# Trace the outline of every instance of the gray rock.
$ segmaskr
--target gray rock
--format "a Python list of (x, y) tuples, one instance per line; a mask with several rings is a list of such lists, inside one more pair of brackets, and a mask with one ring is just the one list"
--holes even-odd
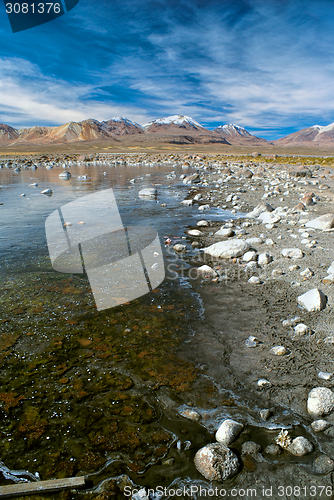
[(306, 335), (310, 333), (311, 333), (311, 331), (310, 327), (302, 323), (298, 323), (294, 328), (294, 331), (296, 335), (301, 336)]
[(293, 440), (291, 444), (287, 448), (288, 451), (294, 455), (300, 457), (310, 453), (313, 451), (313, 444), (303, 436), (299, 436), (294, 439)]
[(208, 481), (220, 481), (228, 479), (234, 476), (237, 472), (239, 468), (239, 462), (237, 456), (228, 448), (222, 444), (218, 443), (214, 443), (207, 445), (197, 451), (194, 460), (195, 467)]
[(67, 180), (71, 178), (71, 173), (67, 171), (64, 171), (59, 174), (59, 178), (64, 179), (62, 180)]
[(234, 232), (232, 228), (222, 228), (213, 234), (216, 236), (221, 236), (230, 237), (234, 235)]
[(204, 253), (208, 254), (214, 257), (227, 258), (233, 258), (241, 256), (247, 251), (249, 250), (249, 245), (245, 240), (234, 238), (236, 239), (232, 239), (216, 243), (208, 247), (204, 248)]
[(252, 441), (247, 441), (242, 444), (241, 451), (242, 454), (255, 455), (261, 452), (261, 446), (258, 444)]
[(313, 465), (315, 472), (319, 473), (320, 474), (327, 474), (333, 471), (334, 469), (334, 461), (329, 457), (325, 455), (321, 455), (314, 461)]
[(305, 226), (308, 227), (317, 229), (328, 230), (334, 228), (334, 214), (326, 214), (314, 219), (313, 219), (306, 223)]
[(255, 261), (257, 257), (257, 253), (256, 252), (251, 250), (251, 251), (246, 252), (243, 256), (243, 261), (246, 262)]
[(196, 225), (200, 227), (207, 227), (209, 226), (209, 222), (206, 220), (201, 220), (197, 222)]
[(272, 444), (267, 446), (264, 451), (267, 454), (274, 455), (278, 455), (282, 453), (282, 448), (279, 446), (275, 444)]
[(263, 240), (261, 238), (257, 237), (252, 237), (250, 238), (249, 238), (245, 240), (247, 244), (248, 243), (251, 246), (255, 246), (259, 244), (262, 244), (263, 242)]
[(324, 431), (332, 425), (327, 421), (322, 419), (320, 419), (311, 423), (311, 426), (314, 432), (322, 432)]
[(267, 203), (262, 202), (256, 206), (250, 213), (246, 214), (248, 218), (249, 217), (258, 217), (261, 213), (266, 212), (272, 212), (274, 209), (271, 205)]
[(187, 176), (183, 178), (183, 183), (186, 184), (199, 183), (200, 181), (200, 179), (199, 174), (195, 173), (194, 174)]
[(248, 279), (248, 283), (253, 284), (261, 284), (261, 281), (259, 277), (257, 276), (253, 276)]
[(271, 255), (267, 252), (264, 253), (260, 254), (259, 253), (258, 259), (258, 263), (260, 266), (269, 264), (273, 259)]
[(217, 441), (225, 445), (228, 445), (233, 442), (243, 429), (243, 425), (231, 419), (227, 419), (221, 423), (217, 431), (215, 436)]
[(310, 312), (321, 311), (326, 307), (327, 299), (326, 295), (321, 291), (316, 288), (309, 291), (302, 295), (297, 297), (297, 301), (299, 305), (305, 309)]
[(285, 355), (287, 353), (287, 349), (283, 346), (275, 346), (271, 348), (269, 352), (274, 355), (279, 356)]
[(41, 191), (41, 194), (45, 195), (50, 196), (54, 193), (53, 192), (51, 188), (47, 188), (49, 189), (43, 189), (45, 190)]
[(312, 417), (320, 417), (328, 414), (333, 410), (334, 406), (334, 394), (329, 388), (323, 387), (316, 387), (309, 392), (307, 403), (307, 409), (309, 413)]

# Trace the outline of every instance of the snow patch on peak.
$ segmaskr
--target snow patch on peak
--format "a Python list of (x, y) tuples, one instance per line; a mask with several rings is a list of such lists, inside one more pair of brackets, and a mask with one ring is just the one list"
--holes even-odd
[(196, 121), (190, 117), (183, 115), (172, 115), (170, 116), (154, 120), (144, 125), (144, 127), (147, 127), (153, 124), (170, 124), (183, 125), (181, 124), (187, 123), (196, 127), (197, 128), (203, 128), (203, 126), (201, 125)]
[(126, 123), (130, 125), (138, 126), (140, 125), (127, 118), (123, 117), (113, 117), (111, 121), (118, 122), (122, 123), (120, 122)]
[(250, 136), (251, 134), (244, 128), (238, 125), (234, 124), (227, 124), (222, 126), (222, 125), (217, 127), (218, 129), (222, 129), (225, 132), (231, 135), (234, 133), (236, 133), (239, 135), (246, 136)]
[(315, 125), (311, 128), (317, 129), (319, 132), (319, 134), (333, 130), (334, 130), (334, 123), (331, 123), (330, 125), (324, 126)]

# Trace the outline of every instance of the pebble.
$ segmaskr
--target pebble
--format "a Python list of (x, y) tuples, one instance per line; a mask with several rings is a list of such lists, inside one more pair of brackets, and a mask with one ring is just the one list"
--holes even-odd
[(245, 262), (255, 261), (257, 256), (257, 254), (256, 252), (251, 250), (251, 251), (246, 252), (243, 256), (243, 259), (241, 259)]
[(258, 263), (260, 266), (269, 264), (273, 259), (273, 258), (270, 254), (266, 252), (267, 253), (263, 253), (259, 254), (258, 259)]
[(257, 276), (253, 276), (248, 279), (248, 283), (253, 284), (261, 284), (261, 281), (259, 277)]
[(320, 419), (311, 423), (311, 428), (312, 426), (313, 431), (317, 432), (321, 432), (325, 430), (330, 427), (331, 424), (325, 420), (321, 419)]
[(300, 273), (301, 276), (309, 278), (310, 277), (314, 276), (314, 272), (309, 268), (306, 268), (301, 272)]
[(311, 331), (310, 327), (302, 323), (298, 323), (294, 328), (294, 332), (299, 336), (307, 335), (307, 334), (311, 333)]
[(42, 191), (41, 190), (41, 194), (48, 195), (49, 195), (49, 196), (53, 194), (53, 193), (52, 189), (48, 188), (49, 189), (46, 189)]
[(310, 312), (321, 311), (326, 307), (327, 299), (326, 295), (319, 289), (316, 288), (309, 291), (302, 295), (297, 297), (297, 301), (300, 306)]
[(283, 257), (295, 259), (299, 259), (303, 258), (304, 254), (303, 253), (300, 249), (296, 248), (286, 248), (282, 250), (282, 253)]
[(316, 472), (320, 474), (327, 474), (334, 471), (334, 462), (331, 458), (326, 455), (321, 455), (313, 462), (313, 467), (315, 471)]
[(307, 409), (309, 413), (312, 417), (320, 417), (324, 415), (331, 413), (334, 408), (334, 394), (329, 388), (323, 387), (317, 387), (312, 389), (308, 395), (307, 405)]
[(204, 265), (197, 268), (197, 272), (198, 272), (201, 274), (206, 275), (211, 277), (215, 277), (219, 275), (217, 273), (214, 269), (207, 265)]
[(269, 381), (265, 379), (260, 379), (257, 381), (257, 385), (260, 387), (270, 387), (271, 385), (270, 381)]
[(254, 455), (255, 455), (262, 451), (260, 450), (262, 449), (260, 445), (259, 444), (252, 441), (247, 441), (243, 443), (241, 449), (241, 454)]
[(210, 210), (210, 208), (211, 208), (209, 204), (204, 204), (206, 205), (202, 205), (198, 207), (198, 210), (203, 211)]
[(214, 443), (207, 445), (197, 451), (194, 460), (195, 467), (208, 481), (220, 481), (228, 479), (234, 476), (238, 471), (240, 465), (237, 456), (227, 447), (220, 443)]
[(287, 349), (283, 346), (275, 346), (271, 348), (269, 352), (273, 354), (274, 355), (278, 356), (282, 356), (286, 354), (287, 353)]
[(234, 232), (232, 228), (222, 228), (213, 234), (215, 234), (215, 236), (221, 236), (230, 237), (234, 235)]
[(264, 450), (265, 453), (267, 454), (274, 455), (278, 455), (282, 453), (282, 451), (281, 447), (275, 444), (271, 444), (273, 445), (268, 445)]
[(215, 436), (217, 441), (225, 445), (228, 445), (233, 442), (243, 429), (243, 425), (240, 423), (231, 419), (227, 419), (221, 423), (217, 431)]
[(271, 415), (271, 413), (270, 409), (261, 409), (259, 413), (262, 420), (268, 420)]
[(246, 347), (251, 348), (253, 348), (257, 346), (259, 341), (258, 340), (257, 338), (253, 336), (249, 336), (245, 341), (245, 343)]
[(58, 177), (64, 180), (67, 180), (71, 178), (71, 173), (67, 171), (63, 171), (65, 172), (61, 172)]
[(194, 230), (188, 230), (187, 233), (189, 236), (201, 236), (203, 234), (200, 230), (192, 229)]
[(173, 249), (177, 252), (182, 252), (186, 251), (187, 248), (186, 245), (180, 244), (175, 244), (173, 247)]
[(330, 380), (333, 375), (333, 373), (327, 372), (319, 372), (318, 375), (318, 377), (324, 380)]
[(206, 220), (201, 220), (197, 222), (196, 225), (200, 227), (207, 227), (209, 226), (209, 222)]
[(295, 316), (294, 318), (287, 319), (282, 321), (282, 326), (285, 327), (294, 326), (299, 322), (301, 318), (299, 316)]
[(201, 419), (201, 415), (195, 410), (191, 409), (186, 409), (182, 411), (181, 410), (180, 415), (187, 419), (197, 421)]
[(263, 242), (263, 240), (261, 238), (257, 237), (251, 237), (253, 238), (249, 238), (245, 240), (247, 244), (249, 244), (251, 246), (256, 246), (258, 244), (262, 244)]
[(293, 440), (291, 444), (287, 448), (288, 451), (294, 455), (299, 457), (304, 456), (312, 452), (313, 450), (313, 444), (303, 436), (299, 436), (294, 439)]

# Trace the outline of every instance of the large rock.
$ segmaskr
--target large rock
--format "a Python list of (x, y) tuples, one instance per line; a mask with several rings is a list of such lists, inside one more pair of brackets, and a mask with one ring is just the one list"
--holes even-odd
[(306, 223), (305, 226), (308, 227), (317, 229), (328, 230), (334, 228), (334, 214), (329, 213), (321, 216), (315, 219), (313, 219)]
[(212, 443), (198, 450), (195, 456), (194, 461), (196, 469), (209, 481), (220, 481), (228, 479), (235, 475), (237, 473), (239, 466), (239, 462), (237, 456), (227, 447), (219, 443)]
[(327, 300), (327, 296), (323, 292), (317, 288), (316, 288), (307, 292), (302, 295), (297, 297), (297, 301), (299, 305), (305, 309), (310, 312), (321, 311), (326, 307)]
[(313, 451), (313, 446), (311, 442), (304, 437), (303, 436), (299, 436), (294, 439), (293, 440), (291, 444), (287, 448), (289, 452), (296, 456), (300, 456), (300, 457), (310, 453)]
[(317, 418), (330, 413), (334, 408), (334, 394), (329, 388), (323, 387), (316, 387), (309, 392), (307, 403), (307, 409), (312, 417)]
[(249, 250), (250, 246), (246, 241), (236, 238), (232, 239), (215, 243), (208, 247), (204, 247), (204, 253), (208, 254), (214, 257), (225, 258), (235, 258), (241, 256)]
[(228, 445), (233, 442), (243, 429), (243, 425), (242, 424), (231, 419), (227, 419), (222, 422), (217, 431), (215, 436), (217, 441), (225, 445)]

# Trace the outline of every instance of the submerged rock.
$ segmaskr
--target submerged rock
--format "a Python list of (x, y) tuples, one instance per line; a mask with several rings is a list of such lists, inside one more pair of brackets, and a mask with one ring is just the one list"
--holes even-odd
[(288, 451), (294, 455), (300, 457), (308, 454), (312, 452), (313, 450), (313, 445), (309, 440), (302, 436), (299, 436), (292, 440), (292, 444), (287, 447)]

